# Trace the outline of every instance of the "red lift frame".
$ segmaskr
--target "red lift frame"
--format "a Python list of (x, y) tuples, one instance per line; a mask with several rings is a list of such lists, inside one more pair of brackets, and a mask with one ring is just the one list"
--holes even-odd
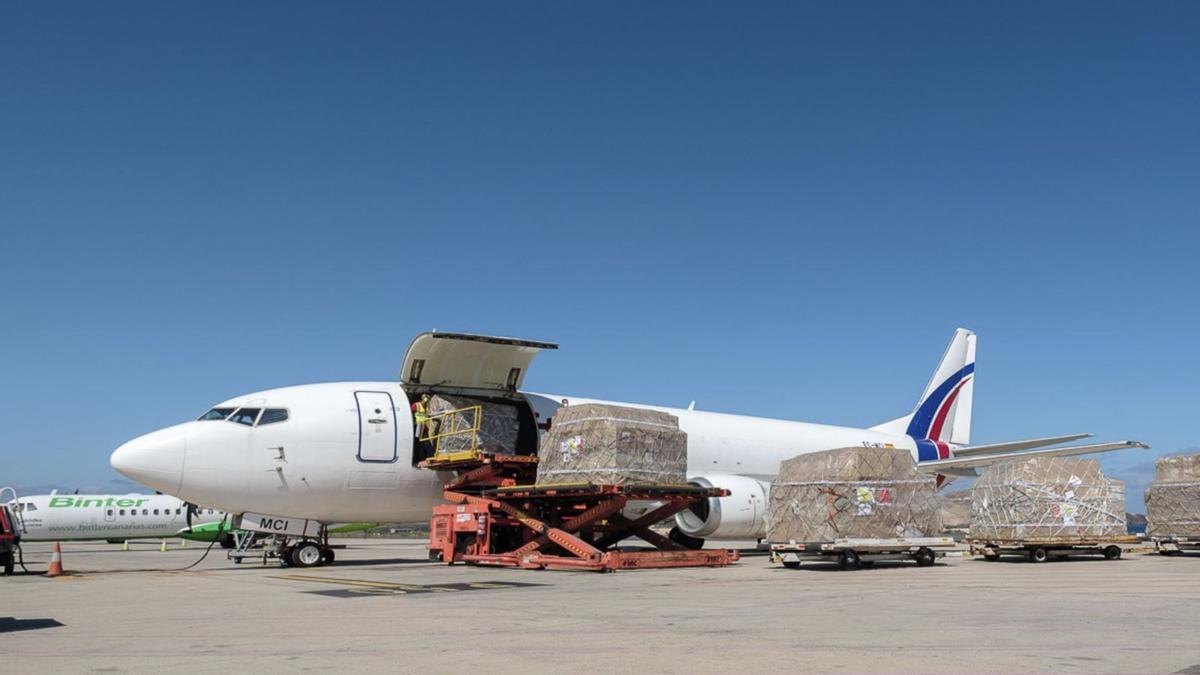
[[(624, 569), (728, 565), (738, 559), (737, 551), (722, 549), (690, 550), (648, 528), (701, 500), (730, 494), (724, 489), (683, 485), (619, 484), (520, 485), (534, 476), (537, 457), (493, 456), (443, 463), (428, 459), (420, 465), (425, 468), (456, 471), (457, 476), (446, 484), (444, 496), (451, 504), (436, 506), (430, 523), (430, 556), (448, 563), (461, 562), (478, 565), (519, 567), (530, 569), (573, 569), (601, 571)], [(621, 513), (630, 502), (656, 502), (656, 507), (633, 521)], [(653, 546), (656, 550), (622, 550), (615, 547), (618, 542), (634, 536)]]

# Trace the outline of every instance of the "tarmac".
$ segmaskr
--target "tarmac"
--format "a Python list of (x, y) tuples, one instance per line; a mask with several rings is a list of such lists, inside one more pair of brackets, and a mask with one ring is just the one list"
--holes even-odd
[[(169, 552), (159, 552), (159, 542), (134, 544), (131, 550), (95, 541), (63, 544), (66, 577), (0, 576), (0, 672), (224, 672), (300, 670), (450, 672), (788, 672), (1008, 672), (1015, 671), (1200, 673), (1200, 633), (1195, 610), (1200, 604), (1200, 556), (1129, 555), (1119, 560), (1077, 559), (1036, 564), (947, 557), (931, 568), (882, 563), (854, 572), (812, 563), (793, 571), (771, 564), (764, 555), (746, 555), (735, 567), (628, 571), (607, 574), (446, 566), (428, 561), (423, 540), (348, 539), (334, 566), (305, 569), (230, 563), (218, 546), (191, 571), (177, 571), (198, 559), (207, 546), (171, 540)], [(45, 570), (52, 544), (26, 543), (26, 561), (32, 571)]]

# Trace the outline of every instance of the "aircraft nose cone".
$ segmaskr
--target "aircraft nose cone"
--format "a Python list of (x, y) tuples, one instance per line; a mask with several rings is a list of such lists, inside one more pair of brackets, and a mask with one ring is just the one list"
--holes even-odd
[(110, 465), (121, 474), (141, 484), (167, 494), (177, 494), (181, 487), (186, 446), (186, 438), (178, 429), (168, 428), (136, 438), (118, 447), (110, 457)]

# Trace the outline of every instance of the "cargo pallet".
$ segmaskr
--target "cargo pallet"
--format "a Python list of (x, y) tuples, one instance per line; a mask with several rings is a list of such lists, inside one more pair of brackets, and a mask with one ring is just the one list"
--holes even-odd
[[(446, 484), (443, 496), (450, 503), (435, 507), (430, 525), (429, 558), (450, 564), (460, 562), (472, 565), (595, 571), (700, 566), (725, 567), (739, 559), (736, 551), (723, 549), (691, 550), (648, 528), (701, 500), (729, 495), (728, 490), (687, 485), (634, 484), (618, 485), (572, 484), (528, 484), (536, 474), (536, 457), (479, 455), (475, 457), (431, 458), (420, 463), (421, 468), (455, 472), (455, 477)], [(652, 510), (632, 520), (621, 513), (630, 502), (653, 502)], [(617, 543), (634, 536), (653, 546), (654, 550), (624, 550), (616, 548)]]
[(1200, 537), (1180, 537), (1170, 535), (1161, 537), (1154, 537), (1153, 540), (1157, 552), (1162, 555), (1174, 555), (1184, 552), (1200, 552)]
[(862, 566), (869, 566), (880, 560), (895, 561), (914, 561), (919, 567), (932, 566), (938, 557), (944, 557), (947, 553), (964, 550), (952, 537), (921, 537), (917, 538), (842, 538), (827, 542), (803, 542), (771, 543), (770, 548), (770, 560), (791, 569), (799, 568), (803, 560), (831, 562), (835, 560), (842, 569), (856, 569)]
[(984, 559), (994, 561), (1005, 555), (1019, 555), (1031, 562), (1044, 562), (1052, 557), (1060, 559), (1082, 555), (1101, 555), (1107, 560), (1115, 560), (1121, 558), (1123, 546), (1139, 544), (1138, 537), (1131, 535), (1089, 539), (1067, 538), (994, 539), (975, 539), (970, 541), (971, 555), (981, 555)]

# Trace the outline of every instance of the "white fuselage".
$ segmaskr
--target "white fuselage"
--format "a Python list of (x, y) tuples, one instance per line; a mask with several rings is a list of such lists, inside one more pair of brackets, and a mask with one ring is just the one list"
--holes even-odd
[[(328, 523), (351, 521), (399, 522), (427, 520), (448, 476), (413, 466), (413, 419), (404, 387), (396, 382), (342, 382), (287, 387), (237, 397), (216, 407), (251, 407), (286, 410), (286, 421), (254, 427), (223, 419), (188, 422), (147, 434), (122, 446), (114, 453), (112, 463), (123, 473), (158, 490), (235, 513), (250, 512), (308, 518)], [(889, 446), (918, 452), (912, 438), (867, 430), (691, 410), (621, 403), (634, 407), (651, 408), (677, 415), (681, 429), (688, 434), (689, 475), (736, 474), (770, 481), (782, 460), (805, 453), (850, 446)], [(564, 396), (522, 393), (543, 429), (552, 419)], [(566, 396), (571, 404), (599, 401)]]
[[(175, 496), (142, 494), (102, 495), (55, 494), (22, 497), (8, 503), (22, 530), (22, 539), (30, 541), (102, 540), (118, 540), (144, 538), (159, 538), (173, 536), (189, 525), (188, 505)], [(209, 508), (194, 513), (191, 519), (192, 524), (217, 519), (222, 515)]]

